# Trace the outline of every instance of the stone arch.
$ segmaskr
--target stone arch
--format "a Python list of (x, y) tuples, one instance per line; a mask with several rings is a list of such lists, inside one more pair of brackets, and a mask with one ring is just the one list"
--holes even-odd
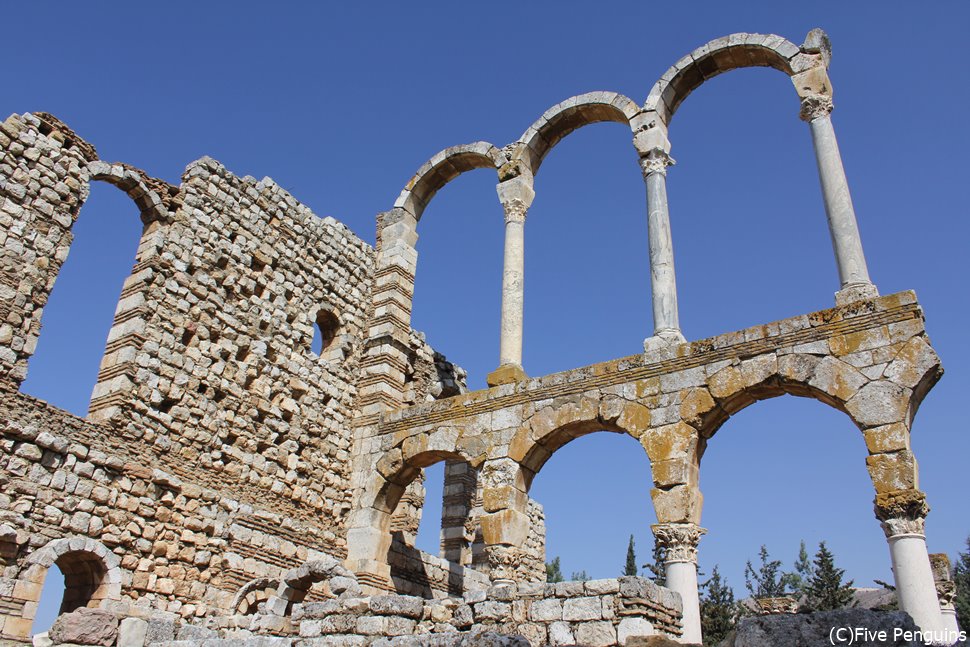
[(736, 33), (710, 41), (679, 60), (661, 76), (650, 91), (643, 108), (644, 112), (655, 112), (664, 124), (669, 123), (677, 109), (688, 95), (710, 78), (731, 70), (744, 67), (771, 67), (791, 76), (814, 67), (825, 66), (828, 52), (827, 37), (819, 36), (821, 47), (803, 49), (782, 37), (772, 34)]
[(319, 582), (325, 582), (331, 594), (338, 596), (344, 595), (350, 597), (359, 596), (361, 592), (356, 575), (333, 557), (324, 555), (319, 559), (309, 561), (294, 569), (289, 570), (281, 577), (276, 596), (280, 602), (274, 600), (268, 603), (270, 611), (279, 615), (290, 616), (293, 605), (304, 600), (313, 585)]
[(281, 581), (277, 578), (262, 577), (251, 580), (242, 586), (233, 598), (229, 608), (230, 614), (252, 615), (258, 611), (258, 605), (274, 596), (278, 591)]
[(685, 422), (697, 429), (700, 437), (698, 460), (702, 458), (707, 443), (730, 416), (758, 401), (786, 394), (816, 399), (844, 413), (862, 431), (868, 452), (867, 467), (877, 495), (901, 491), (918, 490), (918, 473), (915, 458), (910, 448), (909, 432), (913, 417), (922, 399), (943, 372), (938, 357), (921, 335), (896, 345), (893, 357), (876, 371), (865, 373), (840, 357), (805, 353), (760, 356), (730, 363), (711, 375), (696, 401), (702, 402)]
[(626, 124), (633, 129), (633, 120), (641, 110), (634, 101), (619, 93), (604, 91), (598, 91), (575, 96), (557, 104), (549, 109), (525, 131), (513, 146), (512, 159), (523, 162), (533, 176), (537, 173), (546, 155), (558, 142), (577, 129), (590, 124), (607, 121)]
[(491, 168), (497, 170), (506, 162), (505, 155), (491, 143), (479, 141), (469, 144), (450, 147), (439, 152), (418, 169), (394, 203), (394, 207), (402, 209), (418, 221), (435, 194), (448, 183), (463, 173), (477, 168)]
[(15, 595), (24, 604), (22, 614), (24, 621), (18, 627), (23, 629), (22, 638), (27, 639), (47, 574), (51, 566), (56, 564), (64, 575), (65, 589), (59, 613), (67, 613), (82, 607), (98, 608), (105, 607), (108, 602), (120, 600), (124, 574), (118, 557), (98, 541), (87, 537), (74, 536), (53, 540), (29, 554), (25, 561), (25, 567), (18, 578)]
[(96, 159), (87, 165), (87, 171), (91, 180), (99, 180), (114, 185), (129, 196), (139, 209), (142, 221), (146, 226), (153, 222), (165, 222), (171, 219), (170, 205), (178, 193), (178, 189), (162, 181), (148, 177), (141, 171), (126, 164), (111, 164)]

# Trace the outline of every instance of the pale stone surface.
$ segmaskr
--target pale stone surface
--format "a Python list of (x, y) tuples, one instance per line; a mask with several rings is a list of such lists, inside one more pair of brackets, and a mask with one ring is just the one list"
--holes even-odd
[(49, 639), (55, 644), (66, 643), (84, 645), (112, 645), (118, 636), (118, 618), (113, 614), (104, 610), (82, 608), (73, 612), (60, 615), (55, 621), (48, 633)]

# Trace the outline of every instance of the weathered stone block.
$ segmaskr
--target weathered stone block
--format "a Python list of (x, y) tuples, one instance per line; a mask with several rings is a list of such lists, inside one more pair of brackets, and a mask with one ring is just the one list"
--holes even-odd
[(55, 621), (48, 634), (49, 638), (56, 644), (63, 643), (82, 645), (110, 645), (114, 643), (118, 635), (118, 618), (112, 613), (98, 609), (81, 608), (73, 612), (60, 615)]

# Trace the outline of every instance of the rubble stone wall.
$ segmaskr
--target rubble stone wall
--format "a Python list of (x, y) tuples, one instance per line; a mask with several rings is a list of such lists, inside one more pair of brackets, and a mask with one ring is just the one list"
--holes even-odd
[[(24, 114), (0, 123), (0, 431), (0, 541), (3, 572), (0, 581), (1, 638), (27, 637), (48, 565), (29, 561), (50, 542), (92, 540), (118, 558), (120, 585), (92, 604), (136, 605), (130, 612), (172, 612), (188, 618), (228, 612), (238, 590), (256, 580), (271, 578), (324, 554), (344, 556), (353, 413), (362, 334), (368, 317), (373, 250), (333, 218), (320, 219), (269, 179), (239, 178), (208, 157), (189, 165), (178, 188), (126, 166), (98, 161), (96, 150), (50, 114)], [(132, 272), (123, 286), (87, 420), (79, 418), (17, 391), (40, 333), (41, 314), (72, 242), (71, 228), (94, 180), (110, 181), (131, 196), (145, 226)], [(429, 347), (420, 333), (411, 332), (408, 370), (411, 399), (417, 403), (463, 391), (465, 374)], [(320, 356), (310, 350), (316, 323), (326, 342)], [(66, 556), (57, 563), (62, 571), (73, 562)]]

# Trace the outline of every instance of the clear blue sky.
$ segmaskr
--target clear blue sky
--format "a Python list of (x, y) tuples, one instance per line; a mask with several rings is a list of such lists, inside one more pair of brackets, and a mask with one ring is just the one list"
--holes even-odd
[[(927, 328), (947, 370), (914, 421), (913, 446), (932, 511), (927, 526), (930, 551), (958, 552), (970, 530), (969, 508), (959, 471), (970, 450), (962, 404), (968, 384), (967, 289), (968, 84), (962, 67), (970, 7), (966, 2), (654, 3), (491, 2), (487, 3), (172, 3), (161, 6), (125, 3), (74, 4), (18, 3), (4, 6), (6, 64), (0, 97), (4, 114), (42, 109), (56, 114), (97, 147), (102, 159), (127, 162), (174, 183), (190, 161), (209, 154), (239, 175), (271, 176), (321, 216), (332, 215), (373, 243), (375, 213), (388, 209), (412, 173), (440, 148), (477, 140), (512, 142), (547, 108), (572, 95), (594, 90), (616, 90), (642, 104), (653, 82), (680, 56), (713, 38), (736, 31), (775, 32), (799, 43), (812, 27), (824, 27), (833, 41), (834, 119), (873, 279), (884, 294), (915, 288), (927, 314)], [(678, 161), (668, 181), (683, 330), (692, 340), (831, 306), (838, 286), (808, 131), (788, 79), (772, 69), (734, 71), (705, 85), (685, 102), (671, 125), (672, 154)], [(651, 330), (644, 188), (626, 127), (600, 123), (572, 134), (550, 154), (539, 175), (526, 230), (525, 369), (535, 376), (636, 353)], [(818, 402), (786, 397), (753, 405), (730, 420), (712, 440), (701, 469), (706, 537), (700, 545), (701, 567), (707, 574), (716, 562), (740, 594), (743, 566), (762, 543), (789, 565), (802, 538), (812, 547), (824, 538), (856, 584), (891, 578), (888, 550), (872, 509), (862, 436), (843, 415)], [(468, 370), (473, 388), (497, 365), (503, 224), (491, 172), (465, 174), (438, 195), (421, 220), (414, 325), (437, 347)], [(76, 412), (84, 412), (122, 280), (130, 268), (140, 228), (134, 206), (114, 188), (96, 184), (77, 224), (77, 243), (57, 283), (26, 390)], [(532, 494), (546, 506), (549, 556), (560, 555), (565, 573), (584, 569), (597, 578), (618, 575), (629, 535), (635, 534), (642, 563), (650, 556), (648, 460), (634, 440), (596, 433), (563, 447), (536, 478)], [(423, 524), (422, 545), (437, 547), (436, 530)]]

